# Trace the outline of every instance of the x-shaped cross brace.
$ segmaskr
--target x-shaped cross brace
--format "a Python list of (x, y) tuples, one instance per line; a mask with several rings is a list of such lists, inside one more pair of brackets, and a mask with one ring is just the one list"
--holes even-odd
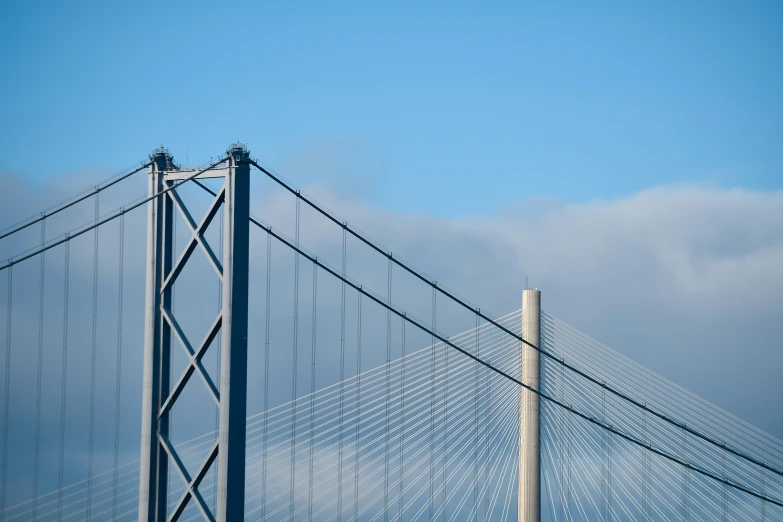
[(220, 279), (222, 280), (222, 265), (203, 236), (204, 233), (217, 213), (224, 200), (225, 194), (225, 189), (221, 188), (201, 222), (197, 225), (184, 204), (175, 190), (170, 190), (167, 194), (172, 200), (189, 227), (192, 235), (190, 240), (172, 269), (161, 286), (161, 293), (167, 290), (181, 272), (196, 247), (200, 246)]
[(175, 318), (170, 314), (168, 310), (162, 307), (161, 312), (163, 317), (169, 324), (172, 330), (189, 357), (189, 363), (169, 395), (161, 407), (158, 415), (159, 419), (168, 411), (184, 389), (194, 371), (197, 371), (206, 386), (215, 402), (219, 406), (220, 397), (219, 392), (203, 366), (201, 360), (208, 348), (219, 332), (222, 325), (222, 313), (218, 314), (201, 343), (198, 350), (194, 350)]
[(159, 441), (165, 450), (173, 460), (176, 468), (185, 484), (185, 490), (168, 522), (173, 522), (177, 521), (186, 508), (190, 498), (194, 499), (202, 514), (205, 519), (211, 522), (216, 522), (209, 508), (198, 490), (199, 485), (205, 476), (218, 454), (218, 442), (216, 441), (196, 475), (191, 478), (184, 465), (168, 439), (159, 435)]

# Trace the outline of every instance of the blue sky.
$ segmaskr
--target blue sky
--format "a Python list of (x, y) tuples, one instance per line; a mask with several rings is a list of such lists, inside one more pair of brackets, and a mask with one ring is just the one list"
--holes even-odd
[(375, 206), (447, 217), (490, 214), (526, 198), (553, 198), (567, 202), (614, 198), (656, 185), (689, 182), (767, 190), (783, 187), (783, 31), (783, 5), (778, 2), (606, 2), (561, 5), (527, 2), (463, 3), (343, 3), (339, 6), (301, 2), (233, 4), (199, 2), (137, 3), (3, 3), (0, 65), (0, 169), (44, 178), (91, 167), (115, 172), (144, 157), (155, 145), (166, 144), (178, 159), (197, 163), (221, 152), (232, 140), (246, 141), (255, 155), (301, 185), (321, 181), (359, 192)]

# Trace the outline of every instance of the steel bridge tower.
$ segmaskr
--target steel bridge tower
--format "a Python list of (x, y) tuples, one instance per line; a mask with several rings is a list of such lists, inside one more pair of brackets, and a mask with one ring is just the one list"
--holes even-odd
[[(244, 514), (247, 377), (248, 281), (249, 263), (249, 207), (250, 155), (245, 145), (235, 144), (226, 152), (225, 168), (214, 168), (201, 172), (179, 170), (166, 148), (156, 149), (151, 156), (148, 190), (150, 196), (169, 190), (148, 203), (145, 325), (139, 511), (139, 522), (161, 522), (178, 519), (189, 501), (194, 501), (206, 519), (221, 522), (243, 520)], [(219, 409), (218, 439), (195, 475), (191, 475), (182, 463), (169, 437), (170, 410), (193, 374), (200, 374)], [(202, 251), (222, 281), (222, 307), (200, 344), (193, 344), (185, 335), (170, 308), (173, 284), (189, 259), (197, 250)], [(194, 176), (198, 178), (224, 178), (224, 184), (200, 222), (195, 221), (174, 187), (179, 183)], [(221, 361), (218, 387), (214, 384), (200, 361), (216, 336), (221, 335)], [(217, 511), (213, 514), (197, 488), (215, 461), (217, 461)], [(222, 205), (224, 207), (223, 248), (217, 255), (203, 235)], [(172, 335), (187, 353), (189, 363), (177, 382), (170, 382), (171, 344)], [(170, 517), (167, 512), (169, 459), (186, 486)], [(174, 253), (173, 228), (175, 212), (179, 212), (190, 229), (191, 237), (182, 253)]]

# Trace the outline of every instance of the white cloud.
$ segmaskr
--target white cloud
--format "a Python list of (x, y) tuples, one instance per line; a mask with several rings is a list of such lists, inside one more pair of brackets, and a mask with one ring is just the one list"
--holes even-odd
[(526, 201), (500, 218), (447, 220), (375, 210), (331, 198), (327, 192), (318, 191), (317, 196), (350, 221), (470, 300), (499, 314), (518, 307), (525, 278), (543, 291), (543, 308), (680, 384), (780, 436), (783, 432), (783, 414), (767, 408), (783, 391), (776, 373), (783, 363), (783, 194), (700, 186), (655, 187), (617, 200), (539, 206), (536, 212), (524, 212)]
[[(778, 375), (783, 359), (783, 194), (700, 186), (656, 187), (621, 199), (575, 204), (525, 200), (497, 217), (446, 219), (374, 208), (322, 186), (311, 186), (305, 191), (441, 284), (497, 315), (519, 308), (525, 279), (542, 290), (545, 310), (655, 371), (779, 437), (783, 436), (783, 413), (775, 399), (783, 394), (783, 384)], [(136, 433), (137, 389), (131, 381), (137, 377), (143, 301), (144, 210), (140, 209), (127, 219), (125, 341), (128, 372), (124, 378), (128, 433)], [(283, 399), (289, 395), (293, 257), (274, 243), (275, 318), (273, 387)], [(85, 369), (90, 343), (91, 237), (74, 242), (72, 273), (84, 286), (74, 291), (73, 329), (71, 341), (75, 358), (81, 349)], [(32, 260), (13, 273), (34, 290), (15, 294), (15, 320), (29, 331), (15, 342), (25, 356), (14, 360), (15, 372), (26, 366), (24, 384), (33, 384), (37, 322), (36, 263)], [(61, 181), (36, 186), (3, 175), (0, 186), (15, 188), (2, 193), (0, 224), (13, 222), (68, 194), (62, 188), (72, 185)], [(323, 271), (319, 275), (319, 363), (333, 368), (339, 348), (339, 287)], [(101, 252), (101, 315), (108, 322), (98, 335), (110, 355), (116, 341), (116, 279), (116, 227), (109, 224)], [(302, 206), (301, 244), (334, 266), (340, 266), (341, 229)], [(251, 283), (251, 365), (258, 364), (262, 345), (265, 257), (263, 235), (254, 235)], [(272, 190), (267, 182), (253, 197), (253, 212), (291, 236), (294, 232), (294, 198), (288, 193)], [(388, 261), (349, 239), (348, 275), (384, 296)], [(429, 322), (431, 291), (395, 268), (393, 302)], [(452, 335), (473, 326), (474, 317), (438, 298), (438, 329)], [(302, 263), (300, 352), (309, 354), (310, 266)], [(355, 294), (348, 295), (347, 363), (352, 369), (355, 346)], [(135, 186), (103, 199), (105, 210), (146, 191), (142, 178)], [(113, 358), (107, 355), (104, 389), (108, 419), (113, 415)], [(37, 230), (31, 230), (23, 241), (0, 242), (3, 257), (37, 243)], [(53, 315), (46, 350), (57, 358), (61, 326)], [(385, 345), (385, 331), (373, 336), (365, 329), (364, 350), (381, 352)], [(70, 215), (69, 227), (92, 219), (90, 205)], [(308, 355), (300, 355), (302, 390), (309, 389)], [(255, 377), (251, 383), (251, 413), (257, 412), (260, 383)], [(178, 311), (192, 304), (204, 310), (203, 299), (178, 296)], [(428, 336), (415, 337), (409, 328), (409, 351), (427, 344)], [(74, 400), (86, 398), (85, 373), (70, 380), (81, 387)], [(52, 253), (47, 274), (58, 274), (62, 255)], [(57, 309), (61, 282), (52, 282), (52, 310)], [(197, 330), (211, 318), (212, 311), (185, 327)], [(0, 277), (0, 316), (5, 316), (5, 284)], [(373, 317), (368, 309), (364, 320), (385, 326), (385, 317)], [(47, 407), (56, 423), (58, 407), (56, 398)], [(55, 364), (45, 375), (59, 383)], [(107, 445), (112, 443), (110, 422), (103, 435)], [(183, 437), (188, 428), (183, 417), (178, 426)], [(18, 407), (20, 417), (34, 410)], [(208, 283), (209, 295), (216, 299), (216, 290)], [(207, 428), (194, 424), (193, 435)], [(32, 387), (25, 396), (34, 401)], [(204, 273), (214, 277), (205, 263)]]

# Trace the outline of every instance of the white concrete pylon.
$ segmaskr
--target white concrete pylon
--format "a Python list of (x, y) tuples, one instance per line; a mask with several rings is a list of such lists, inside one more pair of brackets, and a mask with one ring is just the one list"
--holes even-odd
[[(535, 393), (522, 387), (521, 393), (520, 430), (518, 516), (519, 522), (540, 522), (540, 438), (539, 409), (540, 397)], [(541, 294), (539, 290), (525, 289), (523, 293), (522, 320), (522, 337), (526, 342), (538, 347), (540, 338), (540, 306)], [(522, 342), (522, 353), (523, 367), (522, 382), (539, 391), (540, 380), (539, 351)]]

